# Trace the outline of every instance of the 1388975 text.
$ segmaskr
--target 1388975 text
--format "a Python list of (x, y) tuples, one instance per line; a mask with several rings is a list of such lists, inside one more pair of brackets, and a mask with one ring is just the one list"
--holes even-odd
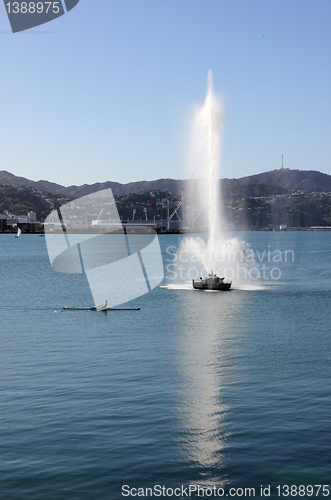
[(53, 13), (54, 14), (58, 14), (62, 6), (59, 1), (33, 2), (27, 2), (9, 1), (6, 5), (7, 10), (8, 14), (36, 14), (34, 13), (40, 14), (44, 13), (49, 14)]

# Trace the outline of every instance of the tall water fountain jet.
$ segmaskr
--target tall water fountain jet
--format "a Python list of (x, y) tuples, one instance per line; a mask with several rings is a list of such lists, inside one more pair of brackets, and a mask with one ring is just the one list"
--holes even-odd
[[(232, 278), (236, 283), (246, 279), (248, 269), (253, 263), (252, 258), (248, 261), (247, 256), (250, 251), (250, 245), (244, 241), (227, 233), (226, 224), (222, 217), (221, 204), (221, 181), (220, 177), (221, 141), (224, 121), (221, 100), (213, 91), (212, 74), (209, 70), (207, 90), (204, 103), (195, 110), (192, 121), (190, 148), (190, 179), (185, 195), (185, 229), (193, 236), (185, 236), (182, 240), (173, 260), (168, 265), (169, 279), (179, 281), (193, 281), (193, 287), (201, 289), (226, 290), (230, 288)], [(201, 236), (195, 233), (204, 233)]]
[[(191, 179), (187, 205), (189, 231), (207, 231), (208, 236), (206, 248), (201, 248), (204, 254), (202, 260), (210, 274), (215, 268), (215, 255), (222, 230), (220, 184), (220, 165), (221, 135), (223, 128), (223, 113), (221, 101), (215, 94), (213, 90), (212, 73), (209, 69), (206, 97), (203, 105), (195, 110), (191, 132), (190, 159)], [(201, 246), (200, 242), (196, 242), (196, 249)]]

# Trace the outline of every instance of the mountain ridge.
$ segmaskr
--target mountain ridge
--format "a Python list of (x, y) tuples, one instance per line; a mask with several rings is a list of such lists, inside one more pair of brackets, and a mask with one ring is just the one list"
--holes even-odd
[[(57, 195), (69, 196), (75, 198), (108, 188), (111, 188), (114, 194), (122, 195), (155, 190), (166, 191), (176, 193), (180, 192), (186, 185), (189, 181), (187, 180), (164, 178), (148, 181), (136, 181), (124, 184), (114, 181), (98, 182), (91, 184), (65, 186), (45, 180), (34, 181), (24, 177), (17, 176), (3, 169), (0, 173), (0, 184), (19, 187), (23, 186)], [(280, 192), (289, 191), (287, 192), (299, 191), (314, 192), (331, 192), (331, 175), (314, 170), (305, 171), (301, 170), (278, 169), (235, 179), (226, 178), (222, 180), (222, 187), (228, 191), (234, 190), (241, 186), (258, 185), (272, 186), (280, 189)]]

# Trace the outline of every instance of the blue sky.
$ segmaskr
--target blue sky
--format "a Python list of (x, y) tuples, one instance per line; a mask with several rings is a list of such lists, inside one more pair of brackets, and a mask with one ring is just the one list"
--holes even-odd
[(232, 178), (280, 168), (283, 153), (285, 166), (292, 169), (317, 170), (331, 174), (331, 69), (330, 60), (331, 38), (331, 0), (80, 0), (79, 4), (69, 13), (43, 26), (16, 34), (11, 33), (4, 6), (0, 4), (0, 60), (1, 64), (0, 95), (0, 168), (36, 180), (45, 179), (66, 185), (99, 182), (109, 180), (124, 182), (162, 178), (185, 178), (187, 136), (193, 107), (204, 100), (208, 70), (212, 68), (215, 90), (222, 96), (225, 116), (221, 176)]

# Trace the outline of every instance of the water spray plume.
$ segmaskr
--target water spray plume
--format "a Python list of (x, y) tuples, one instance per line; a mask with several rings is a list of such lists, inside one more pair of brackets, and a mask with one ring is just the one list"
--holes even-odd
[(221, 201), (220, 196), (220, 161), (221, 135), (223, 128), (223, 113), (221, 101), (215, 94), (213, 89), (212, 73), (210, 69), (208, 73), (207, 90), (203, 105), (197, 108), (194, 114), (191, 135), (191, 171), (198, 175), (198, 179), (192, 183), (189, 195), (189, 212), (191, 213), (189, 229), (193, 231), (199, 230), (208, 232), (207, 246), (210, 257), (209, 262), (204, 262), (209, 273), (213, 271), (215, 264), (214, 259), (217, 243), (223, 228), (220, 210)]
[(190, 180), (186, 194), (185, 215), (186, 227), (190, 233), (207, 233), (207, 238), (197, 235), (183, 238), (177, 253), (177, 266), (175, 274), (182, 276), (183, 268), (189, 278), (195, 280), (202, 276), (216, 274), (231, 280), (234, 276), (239, 264), (241, 265), (249, 248), (249, 244), (235, 237), (226, 237), (226, 229), (221, 210), (221, 177), (220, 173), (221, 153), (221, 140), (223, 128), (223, 112), (221, 100), (215, 93), (213, 89), (212, 74), (209, 70), (206, 95), (203, 103), (195, 109), (192, 121), (190, 152)]

